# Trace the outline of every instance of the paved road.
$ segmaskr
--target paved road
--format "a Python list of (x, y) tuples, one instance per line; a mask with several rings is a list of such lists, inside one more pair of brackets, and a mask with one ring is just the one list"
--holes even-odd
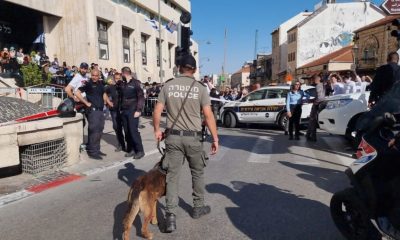
[[(219, 128), (220, 150), (218, 154), (210, 158), (210, 162), (206, 169), (206, 201), (212, 208), (211, 214), (198, 220), (191, 219), (191, 181), (187, 163), (181, 176), (178, 222), (178, 230), (171, 234), (162, 234), (156, 226), (150, 226), (149, 231), (155, 233), (155, 239), (263, 239), (310, 239), (337, 240), (343, 238), (332, 222), (329, 210), (329, 201), (334, 192), (349, 185), (343, 171), (351, 160), (343, 150), (346, 146), (340, 138), (322, 134), (319, 143), (312, 143), (304, 141), (288, 141), (281, 131), (273, 130), (264, 126), (249, 129), (229, 129)], [(155, 154), (138, 161), (85, 178), (41, 193), (21, 201), (0, 208), (0, 231), (2, 240), (49, 239), (65, 240), (76, 239), (121, 239), (121, 224), (126, 208), (126, 199), (130, 186), (136, 177), (148, 170), (158, 161), (159, 155)], [(140, 232), (141, 222), (137, 217), (131, 232), (131, 239), (143, 239)], [(165, 198), (159, 201), (159, 209), (164, 208)], [(164, 212), (159, 210), (159, 220)]]

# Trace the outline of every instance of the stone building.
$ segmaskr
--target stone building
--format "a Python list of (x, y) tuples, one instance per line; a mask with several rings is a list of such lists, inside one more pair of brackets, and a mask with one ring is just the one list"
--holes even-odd
[(392, 26), (392, 21), (395, 19), (400, 18), (400, 15), (392, 15), (387, 17), (361, 28), (354, 31), (355, 35), (355, 43), (358, 47), (358, 53), (356, 57), (357, 68), (358, 74), (364, 74), (369, 75), (373, 77), (377, 68), (382, 65), (386, 64), (387, 57), (390, 52), (397, 52), (399, 49), (398, 41), (395, 37), (391, 37), (391, 31), (396, 29), (398, 27)]
[[(181, 12), (191, 12), (191, 5), (189, 0), (161, 0), (161, 33), (162, 59), (160, 59), (159, 48), (160, 41), (159, 34), (145, 19), (152, 19), (158, 22), (158, 0), (36, 0), (32, 1), (24, 0), (2, 0), (0, 4), (0, 21), (10, 32), (0, 31), (0, 48), (23, 47), (25, 53), (35, 50), (45, 51), (52, 61), (57, 56), (60, 62), (64, 61), (69, 65), (79, 65), (80, 62), (97, 63), (103, 68), (113, 68), (120, 69), (124, 66), (128, 66), (137, 73), (137, 78), (145, 81), (149, 76), (154, 81), (160, 81), (160, 64), (162, 61), (164, 80), (173, 77), (175, 48), (177, 44), (177, 33), (170, 34), (164, 27), (172, 20), (179, 21)], [(198, 61), (198, 44), (194, 40), (191, 49), (194, 56)], [(43, 32), (45, 39), (45, 44), (31, 44)]]
[(250, 66), (243, 66), (242, 69), (233, 74), (231, 78), (231, 88), (236, 88), (240, 89), (243, 87), (249, 86), (250, 84)]
[(276, 82), (280, 78), (277, 76), (286, 76), (287, 64), (287, 56), (288, 58), (287, 51), (288, 40), (287, 35), (287, 30), (288, 30), (312, 14), (311, 12), (302, 12), (283, 23), (276, 29), (271, 33), (272, 37), (272, 60), (271, 58), (272, 64), (272, 73), (271, 80)]
[(257, 54), (257, 59), (253, 61), (253, 63), (250, 67), (250, 86), (252, 87), (256, 85), (258, 83), (262, 85), (267, 85), (271, 83), (272, 71), (272, 59), (271, 54)]
[(352, 43), (355, 30), (386, 17), (386, 15), (380, 8), (369, 2), (350, 2), (346, 3), (328, 3), (318, 9), (312, 14), (292, 28), (287, 31), (288, 39), (288, 62), (287, 67), (288, 75), (293, 75), (296, 71), (296, 69), (338, 50)]

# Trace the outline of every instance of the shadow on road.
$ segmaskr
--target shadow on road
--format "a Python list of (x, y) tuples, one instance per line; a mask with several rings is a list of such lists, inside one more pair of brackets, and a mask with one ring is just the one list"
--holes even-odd
[(254, 239), (258, 240), (265, 239), (333, 239), (343, 239), (331, 220), (329, 209), (327, 206), (317, 201), (306, 199), (301, 196), (294, 195), (289, 191), (277, 188), (273, 186), (265, 184), (255, 184), (237, 181), (232, 182), (233, 188), (220, 184), (210, 184), (206, 186), (207, 192), (222, 194), (231, 200), (238, 207), (230, 207), (226, 208), (226, 212), (233, 225), (250, 239)]
[(118, 172), (118, 179), (125, 183), (130, 187), (131, 187), (136, 178), (144, 174), (146, 174), (146, 172), (142, 170), (136, 169), (133, 163), (129, 162), (124, 165), (125, 167), (125, 169), (120, 169)]
[(316, 166), (302, 165), (279, 161), (283, 165), (295, 169), (304, 173), (297, 174), (298, 177), (307, 181), (313, 182), (317, 187), (333, 194), (334, 193), (345, 188), (345, 187), (349, 186), (349, 182), (343, 171), (324, 168), (318, 167)]

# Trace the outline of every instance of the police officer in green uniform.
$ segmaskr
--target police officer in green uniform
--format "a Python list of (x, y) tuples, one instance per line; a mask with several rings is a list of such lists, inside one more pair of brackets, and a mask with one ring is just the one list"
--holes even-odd
[[(192, 175), (193, 189), (193, 218), (197, 219), (206, 214), (210, 213), (211, 208), (204, 205), (204, 195), (205, 191), (204, 176), (204, 168), (207, 164), (208, 160), (207, 155), (203, 148), (201, 140), (201, 131), (202, 127), (201, 114), (202, 109), (208, 127), (213, 138), (213, 142), (211, 146), (211, 155), (215, 155), (218, 150), (218, 139), (215, 120), (211, 107), (211, 103), (207, 89), (202, 83), (195, 80), (194, 75), (197, 69), (195, 60), (193, 56), (186, 56), (181, 59), (179, 66), (180, 75), (176, 78), (166, 82), (159, 95), (157, 104), (154, 110), (153, 116), (155, 136), (158, 142), (165, 138), (166, 150), (166, 155), (162, 166), (167, 170), (166, 181), (166, 215), (165, 232), (173, 232), (176, 228), (176, 218), (179, 198), (178, 197), (178, 186), (181, 169), (185, 158), (186, 158)], [(161, 114), (165, 105), (167, 109), (167, 128), (164, 134), (161, 132), (160, 127)]]

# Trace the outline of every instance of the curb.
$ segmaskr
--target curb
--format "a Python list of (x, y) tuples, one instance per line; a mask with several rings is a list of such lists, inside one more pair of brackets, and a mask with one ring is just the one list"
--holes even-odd
[[(51, 182), (40, 185), (34, 187), (8, 194), (4, 196), (0, 197), (0, 208), (5, 206), (11, 203), (14, 203), (21, 200), (26, 199), (36, 194), (40, 193), (49, 189), (53, 188), (75, 181), (82, 179), (88, 176), (94, 175), (123, 165), (127, 163), (134, 162), (136, 159), (128, 158), (130, 159), (121, 160), (107, 165), (82, 172), (83, 173), (69, 175), (63, 178), (57, 179)], [(144, 153), (145, 157), (150, 156), (156, 153), (158, 153), (158, 149), (154, 149)]]

